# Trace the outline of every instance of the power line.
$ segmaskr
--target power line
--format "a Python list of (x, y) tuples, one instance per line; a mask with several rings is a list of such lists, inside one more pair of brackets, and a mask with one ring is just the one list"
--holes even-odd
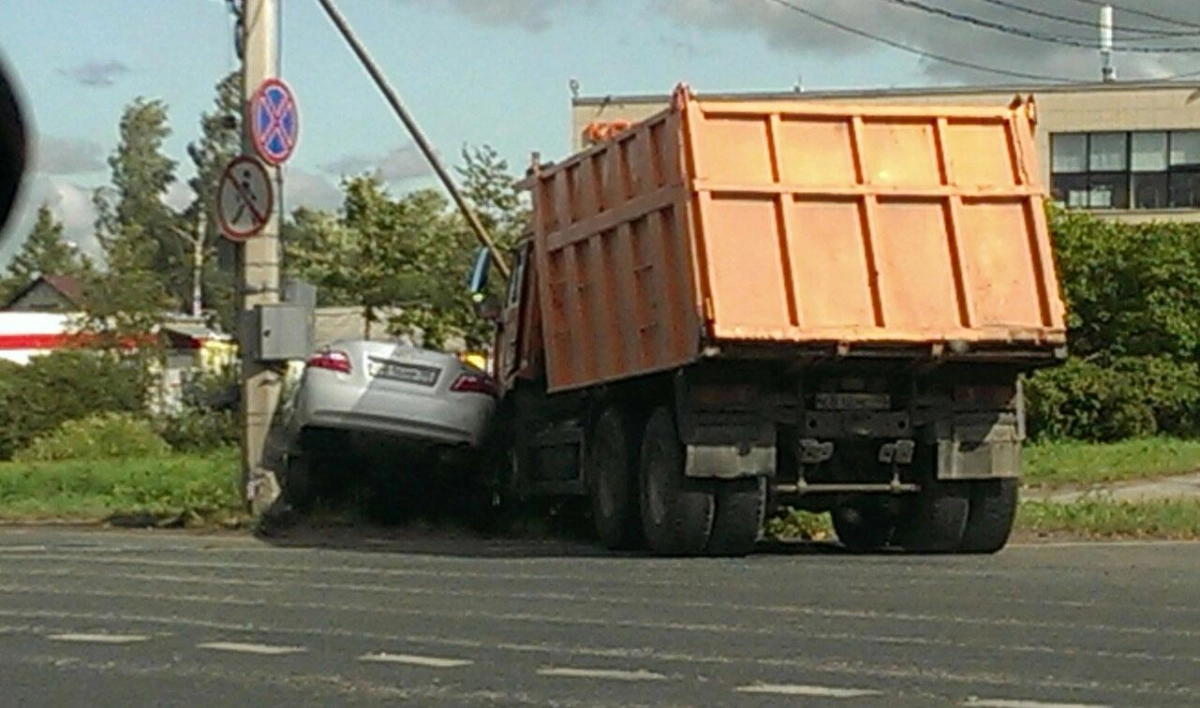
[[(930, 5), (914, 0), (885, 0), (895, 5), (975, 26), (1000, 32), (1027, 39), (1049, 43), (1096, 50), (1100, 49), (1099, 43), (1065, 36), (1044, 34), (1027, 30), (1002, 23), (996, 22)], [(1173, 46), (1161, 47), (1129, 46), (1114, 46), (1112, 51), (1121, 52), (1163, 54), (1176, 53), (1200, 53), (1200, 47)]]
[(1016, 71), (987, 66), (928, 52), (866, 31), (834, 20), (800, 6), (789, 0), (767, 0), (767, 1), (796, 12), (820, 23), (859, 37), (930, 60), (992, 74), (1024, 79), (1061, 83), (1078, 83), (1077, 79), (1065, 77)]
[(1119, 6), (1111, 2), (1102, 2), (1099, 0), (1072, 0), (1075, 2), (1095, 7), (1102, 7), (1106, 5), (1111, 5), (1114, 9), (1126, 14), (1155, 20), (1164, 23), (1200, 29), (1200, 23), (1196, 23), (1145, 11), (1131, 9), (1123, 6)]
[[(1006, 0), (975, 0), (992, 5), (1008, 9), (1031, 16), (1048, 19), (1062, 23), (1094, 29), (1098, 26), (1095, 20), (1087, 20), (1028, 7)], [(1146, 40), (1177, 37), (1195, 37), (1200, 36), (1200, 30), (1192, 31), (1176, 31), (1157, 28), (1123, 26), (1115, 28), (1117, 32), (1146, 35), (1135, 39)]]

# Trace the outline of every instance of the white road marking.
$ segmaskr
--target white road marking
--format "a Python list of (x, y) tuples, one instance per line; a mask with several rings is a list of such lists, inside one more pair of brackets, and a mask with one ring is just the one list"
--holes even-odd
[(263, 655), (282, 655), (308, 651), (303, 647), (270, 645), (247, 643), (227, 642), (211, 642), (196, 645), (198, 648), (205, 649)]
[(23, 553), (21, 554), (44, 552), (49, 549), (45, 546), (34, 546), (28, 545), (26, 546), (10, 545), (8, 546), (0, 546), (0, 553)]
[(103, 634), (69, 633), (63, 634), (50, 635), (46, 638), (54, 641), (107, 644), (127, 644), (148, 641), (152, 637), (145, 635), (125, 635)]
[(782, 684), (754, 684), (738, 687), (736, 691), (742, 693), (798, 696), (843, 698), (854, 698), (881, 695), (879, 690), (844, 688), (810, 685)]
[(1098, 704), (1064, 703), (1054, 702), (1046, 702), (1030, 700), (992, 699), (979, 699), (971, 698), (960, 705), (976, 708), (1110, 708), (1109, 706)]
[(537, 674), (541, 676), (552, 677), (603, 679), (625, 681), (645, 681), (666, 680), (666, 675), (639, 669), (634, 671), (626, 670), (596, 669), (582, 669), (562, 667), (545, 667), (538, 670)]
[(392, 663), (434, 668), (453, 668), (472, 665), (474, 661), (466, 660), (413, 655), (382, 653), (361, 655), (358, 661), (371, 662)]

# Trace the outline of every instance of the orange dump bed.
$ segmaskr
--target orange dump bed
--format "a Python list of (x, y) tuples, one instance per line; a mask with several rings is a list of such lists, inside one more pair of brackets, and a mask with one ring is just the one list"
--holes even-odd
[(670, 108), (557, 165), (538, 169), (530, 182), (534, 195), (536, 256), (550, 389), (561, 390), (666, 369), (696, 360), (706, 346), (739, 343), (773, 345), (783, 357), (805, 345), (934, 347), (958, 339), (972, 349), (1042, 351), (1065, 342), (1064, 314), (1043, 207), (1044, 191), (1033, 138), (1033, 102), (1016, 102), (1008, 108), (836, 106), (809, 101), (704, 102), (680, 88)]

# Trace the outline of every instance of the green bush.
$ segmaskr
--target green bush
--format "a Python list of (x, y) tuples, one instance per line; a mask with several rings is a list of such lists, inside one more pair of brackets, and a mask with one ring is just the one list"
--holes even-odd
[(1064, 367), (1039, 372), (1027, 381), (1029, 428), (1033, 438), (1105, 441), (1159, 434), (1186, 436), (1200, 434), (1200, 280), (1200, 225), (1168, 223), (1129, 225), (1102, 220), (1083, 213), (1051, 209), (1050, 221), (1058, 269), (1068, 310), (1068, 330), (1071, 359)]
[(142, 360), (87, 350), (66, 350), (35, 358), (28, 365), (20, 366), (5, 363), (0, 368), (0, 460), (10, 459), (15, 452), (29, 445), (33, 439), (55, 431), (64, 423), (107, 412), (144, 414), (149, 376)]
[(1140, 356), (1169, 357), (1182, 361), (1200, 361), (1200, 225), (1175, 223), (1119, 224), (1077, 212), (1052, 210), (1050, 221), (1057, 263), (1068, 308), (1071, 351), (1078, 356), (1101, 354), (1112, 357)]
[(239, 419), (236, 412), (227, 410), (213, 410), (196, 407), (190, 407), (165, 419), (160, 423), (159, 433), (174, 450), (181, 452), (205, 452), (238, 445), (240, 441)]
[(42, 462), (68, 460), (96, 460), (157, 457), (169, 454), (172, 449), (155, 430), (149, 421), (126, 414), (109, 412), (78, 420), (67, 421), (53, 432), (34, 439), (31, 444), (17, 452), (13, 457), (16, 462)]
[(1025, 386), (1029, 434), (1034, 439), (1073, 439), (1089, 441), (1110, 441), (1161, 434), (1184, 437), (1200, 434), (1200, 367), (1193, 363), (1179, 363), (1166, 357), (1121, 357), (1105, 364), (1078, 358), (1071, 359), (1063, 366), (1038, 372), (1028, 379)]

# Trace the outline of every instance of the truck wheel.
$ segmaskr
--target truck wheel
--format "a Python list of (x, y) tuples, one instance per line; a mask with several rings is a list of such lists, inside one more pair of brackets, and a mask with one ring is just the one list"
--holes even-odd
[(751, 479), (723, 480), (716, 483), (715, 514), (706, 553), (711, 556), (743, 556), (751, 553), (762, 532), (767, 499), (767, 479), (760, 477)]
[(966, 526), (969, 510), (969, 497), (945, 484), (934, 482), (925, 487), (912, 502), (906, 512), (898, 522), (895, 537), (898, 545), (907, 551), (921, 553), (950, 553), (959, 549)]
[(679, 440), (673, 415), (669, 409), (662, 406), (653, 412), (646, 425), (640, 456), (641, 513), (644, 533), (650, 550), (657, 555), (701, 555), (706, 550), (713, 524), (715, 505), (713, 496), (706, 485), (685, 476), (683, 446)]
[(1019, 497), (1019, 481), (1014, 478), (976, 482), (971, 484), (969, 513), (965, 531), (959, 548), (962, 552), (969, 553), (991, 554), (1000, 550), (1007, 544), (1017, 512)]
[(616, 406), (606, 408), (594, 426), (588, 442), (585, 475), (588, 486), (592, 514), (597, 534), (602, 542), (611, 550), (627, 550), (639, 547), (642, 541), (638, 494), (636, 447), (629, 440), (625, 418)]
[(874, 552), (886, 547), (892, 538), (896, 523), (890, 509), (878, 500), (860, 500), (834, 508), (831, 514), (833, 525), (837, 538), (846, 549), (852, 552)]

